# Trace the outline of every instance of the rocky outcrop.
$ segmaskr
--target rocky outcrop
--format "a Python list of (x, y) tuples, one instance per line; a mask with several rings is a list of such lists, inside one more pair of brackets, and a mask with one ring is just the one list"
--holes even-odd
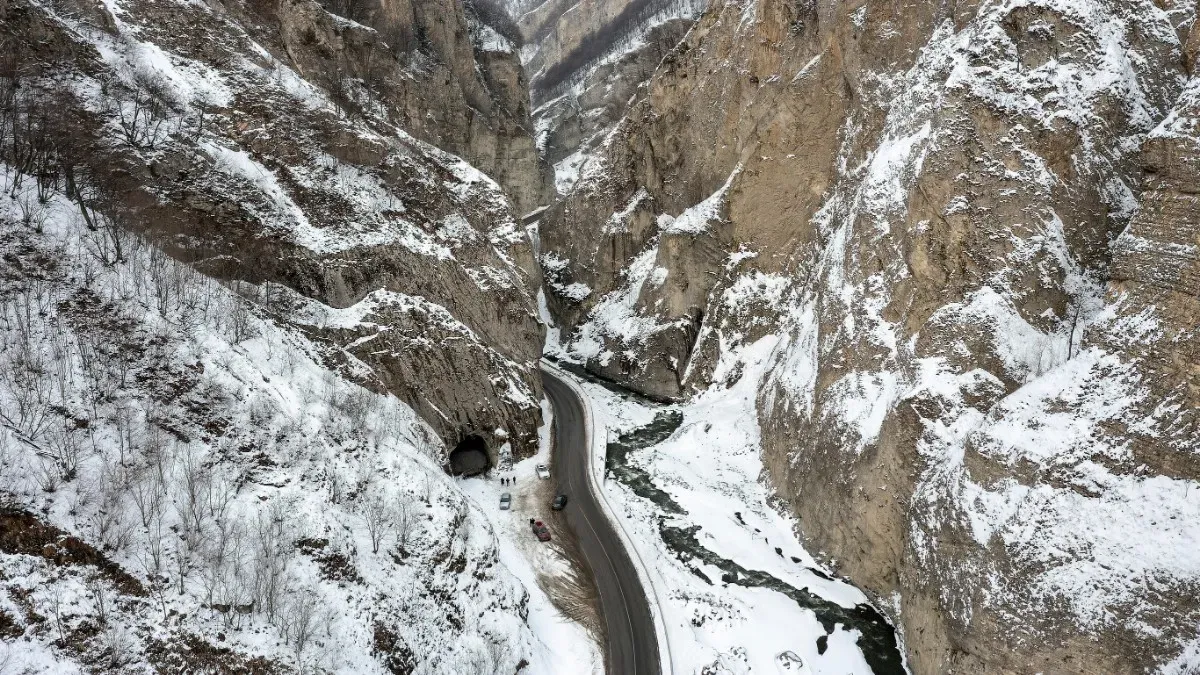
[[(512, 206), (534, 206), (545, 197), (545, 179), (529, 131), (530, 121), (515, 55), (474, 45), (460, 4), (383, 9), (357, 18), (377, 23), (376, 29), (331, 13), (314, 2), (251, 4), (224, 12), (145, 1), (125, 4), (118, 14), (86, 1), (70, 5), (70, 17), (20, 2), (5, 4), (12, 60), (32, 95), (23, 104), (47, 131), (44, 174), (65, 176), (65, 190), (96, 230), (133, 230), (209, 275), (231, 281), (283, 321), (303, 323), (330, 345), (344, 375), (378, 391), (391, 391), (420, 413), (449, 446), (473, 433), (486, 439), (492, 452), (508, 441), (519, 455), (536, 450), (540, 384), (536, 369), (542, 339), (534, 302), (538, 274), (528, 239)], [(504, 186), (422, 137), (497, 169)], [(336, 319), (310, 309), (294, 316), (290, 291), (324, 306)], [(86, 85), (62, 87), (70, 76)]]
[[(1136, 672), (1184, 660), (1197, 641), (1195, 590), (1200, 572), (1183, 542), (1196, 535), (1187, 486), (1196, 480), (1194, 329), (1195, 223), (1186, 210), (1194, 180), (1185, 52), (1191, 8), (1135, 1), (980, 3), (773, 2), (724, 2), (710, 8), (662, 64), (565, 201), (548, 213), (541, 234), (549, 307), (564, 329), (563, 351), (599, 373), (659, 398), (678, 398), (714, 386), (712, 372), (734, 373), (742, 346), (771, 340), (774, 367), (759, 385), (759, 421), (770, 480), (800, 518), (808, 542), (892, 610), (916, 672)], [(1121, 544), (1127, 531), (1138, 531), (1155, 551)]]

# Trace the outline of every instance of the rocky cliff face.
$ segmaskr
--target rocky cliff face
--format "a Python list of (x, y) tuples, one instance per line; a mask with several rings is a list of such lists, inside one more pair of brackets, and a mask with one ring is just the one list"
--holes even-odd
[(514, 47), (478, 6), (447, 2), (324, 5), (306, 0), (193, 3), (0, 0), (0, 421), (0, 670), (19, 672), (515, 672), (551, 656), (527, 621), (535, 591), (512, 573), (522, 559), (501, 562), (496, 530), (446, 471), (450, 449), (467, 435), (483, 438), (494, 460), (506, 443), (517, 457), (537, 450), (542, 332), (536, 313), (537, 265), (518, 213), (547, 199), (550, 178), (535, 150), (527, 94)]
[(1188, 207), (1195, 184), (1190, 5), (1122, 0), (951, 3), (785, 2), (718, 2), (667, 57), (594, 159), (583, 165), (579, 186), (548, 214), (541, 233), (550, 309), (563, 328), (563, 351), (598, 373), (660, 398), (673, 399), (736, 381), (741, 348), (767, 339), (773, 346), (773, 367), (759, 384), (758, 412), (769, 479), (794, 510), (810, 543), (893, 611), (916, 672), (1184, 672), (1195, 666), (1200, 563), (1194, 555), (1197, 465), (1195, 340), (1197, 227)]
[[(374, 390), (394, 392), (423, 416), (450, 446), (470, 433), (484, 436), (493, 451), (510, 439), (519, 455), (536, 447), (539, 381), (535, 373), (541, 338), (533, 299), (538, 276), (528, 239), (514, 213), (545, 200), (548, 176), (535, 152), (522, 76), (512, 46), (452, 1), (439, 6), (335, 7), (375, 27), (332, 13), (316, 2), (263, 3), (216, 8), (143, 2), (108, 5), (87, 2), (48, 7), (9, 2), (4, 6), (11, 75), (30, 95), (22, 104), (47, 140), (36, 170), (63, 175), (53, 181), (95, 219), (139, 231), (177, 257), (218, 278), (251, 282), (267, 304), (283, 302), (290, 291), (334, 309), (352, 308), (357, 321), (311, 324), (314, 335), (336, 347), (346, 372)], [(500, 185), (444, 148), (461, 154), (498, 175)]]
[(355, 109), (374, 106), (391, 122), (417, 138), (462, 157), (500, 183), (522, 214), (544, 204), (551, 198), (549, 173), (533, 144), (528, 92), (516, 51), (519, 46), (487, 24), (490, 17), (467, 2), (383, 3), (372, 0), (329, 0), (323, 4), (308, 1), (262, 6), (260, 14), (248, 16), (252, 26), (262, 26), (255, 36), (276, 54), (284, 55), (300, 75), (327, 87), (340, 104)]
[(697, 0), (552, 0), (539, 4), (512, 2), (507, 10), (516, 18), (526, 44), (521, 55), (530, 81), (539, 148), (555, 169), (558, 192), (567, 192), (577, 179), (579, 167), (591, 156), (623, 115), (637, 88), (646, 81), (666, 53), (677, 44), (707, 3)]

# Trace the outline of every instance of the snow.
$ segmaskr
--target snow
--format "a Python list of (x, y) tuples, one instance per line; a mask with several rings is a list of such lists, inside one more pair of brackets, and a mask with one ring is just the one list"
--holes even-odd
[(933, 323), (945, 322), (954, 324), (963, 323), (978, 326), (990, 334), (992, 350), (1001, 358), (1008, 375), (1020, 381), (1027, 381), (1066, 360), (1068, 348), (1065, 336), (1048, 334), (1035, 328), (1019, 314), (1009, 299), (989, 286), (985, 286), (968, 296), (963, 303), (952, 303), (945, 305), (929, 320)]
[(581, 149), (554, 164), (556, 192), (560, 195), (568, 194), (581, 179), (581, 168), (593, 158), (585, 150)]
[[(602, 675), (604, 658), (599, 646), (583, 627), (562, 615), (541, 587), (539, 577), (562, 576), (569, 565), (551, 547), (535, 540), (530, 534), (527, 522), (532, 507), (529, 503), (536, 498), (538, 480), (534, 468), (537, 464), (549, 463), (553, 414), (548, 402), (542, 399), (543, 423), (539, 430), (540, 445), (538, 453), (513, 465), (512, 471), (501, 472), (496, 477), (461, 479), (458, 484), (488, 518), (498, 538), (500, 560), (522, 583), (529, 593), (528, 623), (543, 647), (529, 667), (530, 675), (571, 673)], [(505, 491), (513, 495), (513, 507), (509, 510), (498, 509), (499, 497)], [(500, 486), (499, 475), (516, 478), (516, 487)]]
[(474, 47), (480, 51), (510, 54), (516, 52), (514, 44), (488, 25), (472, 20), (470, 26)]
[[(372, 646), (379, 625), (390, 625), (413, 655), (416, 673), (513, 671), (524, 658), (537, 673), (587, 672), (596, 649), (580, 627), (563, 622), (536, 588), (534, 569), (490, 519), (492, 500), (466, 498), (463, 484), (446, 476), (441, 466), (446, 450), (429, 427), (398, 399), (367, 390), (325, 367), (322, 346), (246, 298), (261, 297), (261, 290), (244, 283), (229, 288), (174, 262), (134, 235), (126, 235), (125, 261), (98, 266), (96, 249), (106, 241), (87, 232), (74, 205), (59, 195), (50, 201), (44, 235), (17, 226), (17, 199), (0, 202), (5, 242), (26, 238), (79, 277), (50, 275), (32, 296), (8, 278), (0, 288), (0, 402), (6, 421), (0, 429), (0, 488), (23, 508), (92, 543), (152, 592), (148, 599), (121, 595), (98, 638), (133, 665), (142, 663), (151, 639), (177, 644), (181, 631), (249, 656), (259, 655), (288, 667), (369, 674), (387, 672)], [(60, 408), (88, 421), (87, 439), (70, 474), (30, 448), (68, 439), (55, 411), (48, 426), (10, 417), (14, 398), (27, 390), (13, 352), (23, 344), (11, 321), (23, 303), (40, 297), (49, 309), (28, 325)], [(96, 619), (99, 595), (118, 596), (111, 584), (85, 585), (88, 566), (55, 566), (39, 556), (0, 555), (0, 568), (10, 592), (23, 592), (37, 613), (52, 617), (56, 601), (70, 607), (66, 630)], [(33, 643), (0, 641), (0, 663), (7, 672), (78, 672), (84, 662), (52, 645), (53, 632), (26, 630)], [(447, 318), (450, 314), (417, 298), (380, 291), (350, 309), (308, 307), (308, 316), (318, 325), (350, 326), (389, 303)], [(278, 607), (270, 611), (249, 580), (260, 579), (278, 569)], [(368, 513), (376, 502), (390, 511), (376, 553)], [(107, 321), (65, 317), (93, 293)], [(105, 370), (112, 341), (132, 357), (125, 370)], [(190, 509), (186, 489), (193, 479), (203, 484), (209, 506)], [(328, 553), (356, 580), (332, 578), (317, 558)], [(241, 605), (258, 596), (257, 610), (231, 617), (212, 604)], [(163, 502), (139, 502), (153, 487), (162, 474)], [(220, 557), (214, 548), (226, 534), (237, 542)], [(297, 643), (300, 619), (313, 639)], [(317, 542), (310, 554), (292, 546), (299, 541)], [(397, 526), (403, 508), (409, 528)], [(94, 386), (110, 394), (97, 399)], [(145, 508), (150, 526), (137, 515)]]
[(699, 234), (707, 230), (710, 222), (722, 220), (721, 211), (726, 201), (726, 195), (734, 180), (741, 172), (743, 167), (740, 163), (729, 175), (721, 187), (708, 197), (697, 204), (687, 209), (663, 228), (662, 232), (668, 234)]
[(227, 175), (245, 180), (254, 186), (268, 201), (270, 208), (258, 216), (271, 229), (279, 230), (293, 243), (318, 253), (336, 253), (354, 248), (398, 244), (420, 254), (439, 259), (445, 259), (453, 256), (451, 249), (404, 220), (392, 219), (385, 221), (376, 229), (367, 229), (356, 222), (349, 230), (317, 227), (313, 224), (280, 183), (274, 171), (264, 166), (244, 150), (233, 149), (207, 140), (200, 145), (214, 160), (217, 170)]
[(615, 339), (627, 344), (643, 341), (662, 327), (655, 319), (640, 315), (636, 307), (637, 301), (643, 286), (653, 272), (658, 249), (656, 240), (635, 258), (623, 273), (624, 279), (621, 287), (601, 298), (589, 314), (586, 322), (580, 325), (570, 337), (569, 352), (575, 358), (586, 359), (600, 358), (606, 361), (613, 354), (605, 349), (605, 339)]
[(863, 187), (863, 207), (877, 213), (885, 213), (888, 209), (906, 203), (908, 176), (919, 176), (924, 155), (924, 148), (932, 133), (932, 125), (928, 121), (914, 132), (897, 138), (885, 138), (871, 157)]
[(629, 231), (629, 220), (635, 211), (646, 201), (650, 199), (649, 194), (644, 187), (638, 190), (622, 210), (613, 213), (607, 221), (603, 230), (605, 234), (621, 233)]
[[(817, 55), (808, 61), (793, 77), (790, 82), (792, 84), (796, 84), (808, 76), (819, 63), (821, 59), (821, 55)], [(865, 6), (861, 9), (866, 10)]]
[(856, 372), (848, 374), (831, 385), (828, 394), (837, 404), (825, 413), (827, 423), (840, 423), (852, 428), (856, 439), (854, 452), (859, 453), (876, 442), (885, 420), (903, 394), (902, 384), (896, 374), (889, 371), (874, 372)]
[[(904, 568), (945, 591), (949, 618), (969, 630), (972, 611), (1013, 617), (1013, 636), (1050, 625), (1102, 640), (1125, 629), (1179, 653), (1163, 672), (1192, 672), (1200, 661), (1194, 631), (1185, 633), (1170, 599), (1194, 595), (1200, 570), (1197, 500), (1172, 454), (1192, 458), (1197, 446), (1183, 429), (1181, 400), (1156, 394), (1146, 366), (1190, 337), (1164, 337), (1156, 310), (1123, 308), (1122, 285), (1105, 286), (1113, 242), (1088, 227), (1126, 223), (1138, 212), (1138, 150), (1148, 136), (1195, 142), (1200, 85), (1176, 67), (1192, 7), (1146, 2), (999, 0), (933, 27), (903, 72), (885, 64), (848, 66), (857, 102), (836, 132), (842, 148), (812, 224), (814, 241), (789, 250), (756, 250), (753, 223), (708, 300), (693, 363), (687, 363), (684, 425), (669, 439), (636, 455), (635, 463), (688, 514), (681, 524), (702, 522), (701, 542), (733, 560), (770, 564), (724, 529), (740, 530), (728, 514), (708, 512), (732, 486), (756, 483), (761, 465), (728, 477), (743, 454), (758, 455), (745, 423), (759, 416), (753, 401), (822, 435), (823, 462), (845, 461), (848, 482), (867, 470), (889, 421), (915, 420), (918, 456), (907, 546), (921, 564)], [(614, 349), (635, 366), (646, 359), (659, 322), (637, 311), (637, 299), (680, 270), (659, 266), (653, 238), (648, 240), (558, 354), (578, 360), (611, 358)], [(758, 2), (723, 6), (705, 30), (737, 32), (693, 44), (696, 52), (731, 39), (730, 59), (692, 63), (764, 76), (751, 48), (742, 64), (738, 45), (773, 39), (758, 31)], [(713, 662), (704, 656), (730, 647), (734, 630), (722, 623), (723, 638), (707, 636), (705, 626), (681, 631), (686, 673)], [(610, 492), (622, 495), (644, 551), (662, 549), (649, 503), (610, 479)], [(658, 233), (703, 236), (720, 203), (712, 197), (677, 217), (661, 213)], [(913, 34), (914, 24), (902, 18), (882, 22), (865, 6), (849, 10), (859, 40)], [(1187, 262), (1195, 247), (1188, 242), (1158, 243), (1126, 231), (1114, 247)], [(589, 386), (598, 400), (608, 396), (612, 428), (628, 429), (650, 421), (650, 409)], [(807, 53), (793, 56), (777, 76), (801, 83), (826, 61)], [(761, 347), (770, 365), (743, 373), (730, 365)], [(658, 580), (673, 593), (678, 562), (663, 553)], [(728, 413), (742, 422), (724, 442), (709, 441)], [(620, 173), (602, 154), (583, 167)], [(718, 362), (707, 384), (691, 379), (712, 365), (714, 343)], [(624, 222), (632, 204), (617, 204), (610, 223)], [(793, 462), (816, 445), (803, 439), (794, 443)], [(746, 380), (757, 381), (743, 403), (732, 398)], [(970, 584), (978, 583), (983, 604), (972, 605)], [(695, 86), (731, 83), (716, 75)], [(746, 141), (737, 132), (716, 144)], [(1021, 16), (1046, 17), (1025, 27)]]
[(564, 283), (561, 279), (562, 275), (566, 272), (570, 262), (551, 251), (541, 256), (542, 269), (544, 274), (544, 284), (553, 290), (558, 296), (576, 303), (581, 302), (592, 294), (592, 288), (583, 282)]
[[(207, 65), (170, 54), (154, 43), (138, 40), (134, 31), (124, 30), (113, 36), (105, 32), (87, 31), (102, 59), (121, 77), (125, 85), (135, 88), (149, 84), (160, 87), (177, 102), (189, 104), (202, 103), (212, 106), (228, 106), (232, 99), (232, 91), (222, 75)], [(114, 2), (108, 2), (108, 8), (113, 14), (117, 26), (124, 27), (122, 12)]]
[[(866, 600), (858, 590), (842, 582), (823, 579), (808, 569), (820, 567), (795, 538), (796, 522), (769, 506), (770, 490), (760, 482), (762, 470), (757, 424), (745, 424), (756, 417), (755, 398), (777, 340), (769, 336), (749, 346), (721, 366), (727, 370), (738, 360), (744, 365), (745, 375), (730, 389), (715, 387), (686, 404), (668, 407), (652, 406), (620, 396), (599, 385), (577, 379), (611, 437), (649, 423), (656, 413), (674, 410), (683, 414), (683, 425), (664, 442), (630, 454), (630, 461), (649, 473), (655, 486), (683, 508), (685, 515), (666, 512), (610, 476), (603, 486), (646, 564), (657, 592), (663, 596), (664, 621), (670, 638), (674, 672), (698, 672), (707, 666), (714, 672), (783, 672), (779, 655), (789, 651), (800, 657), (807, 668), (799, 672), (842, 674), (871, 672), (855, 644), (856, 633), (839, 626), (829, 638), (828, 651), (818, 655), (815, 639), (826, 634), (814, 614), (775, 590), (721, 583), (707, 585), (666, 545), (657, 528), (659, 520), (676, 527), (700, 526), (698, 538), (704, 547), (749, 569), (764, 571), (798, 588), (804, 588), (846, 608)], [(711, 579), (719, 580), (722, 572), (700, 565)], [(734, 513), (740, 513), (746, 524), (739, 523)]]

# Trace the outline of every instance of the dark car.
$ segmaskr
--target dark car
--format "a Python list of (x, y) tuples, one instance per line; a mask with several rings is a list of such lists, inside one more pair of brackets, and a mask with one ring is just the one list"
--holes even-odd
[(552, 502), (552, 509), (556, 511), (560, 511), (566, 506), (568, 499), (567, 495), (561, 493), (556, 495)]
[(530, 518), (531, 529), (539, 541), (546, 542), (551, 540), (551, 536), (548, 527), (541, 521)]

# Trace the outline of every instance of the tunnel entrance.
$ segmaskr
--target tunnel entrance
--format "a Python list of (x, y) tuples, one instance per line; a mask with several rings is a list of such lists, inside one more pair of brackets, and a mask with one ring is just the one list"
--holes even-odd
[(460, 475), (468, 477), (480, 474), (488, 470), (491, 466), (486, 443), (482, 437), (475, 435), (469, 435), (456, 445), (449, 455), (450, 468), (452, 475)]

